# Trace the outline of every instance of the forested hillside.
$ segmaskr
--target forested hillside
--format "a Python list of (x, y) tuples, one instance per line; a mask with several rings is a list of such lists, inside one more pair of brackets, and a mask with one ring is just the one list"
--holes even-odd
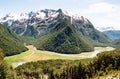
[(2, 49), (0, 47), (0, 79), (6, 79), (8, 74), (7, 71), (7, 65), (3, 59), (4, 59), (4, 55)]
[(51, 32), (41, 38), (39, 38), (41, 39), (37, 41), (35, 45), (37, 48), (37, 49), (44, 50), (52, 51), (60, 53), (64, 53), (68, 54), (72, 53), (74, 54), (83, 52), (92, 51), (93, 51), (93, 46), (89, 44), (90, 43), (85, 40), (85, 38), (84, 40), (82, 36), (79, 35), (81, 34), (78, 34), (74, 27), (73, 27), (67, 19), (65, 19), (61, 21), (53, 28), (55, 29), (51, 30)]
[(14, 55), (22, 52), (27, 50), (27, 49), (23, 44), (24, 42), (20, 40), (22, 39), (10, 30), (8, 29), (4, 26), (0, 24), (0, 48), (2, 48), (5, 55)]

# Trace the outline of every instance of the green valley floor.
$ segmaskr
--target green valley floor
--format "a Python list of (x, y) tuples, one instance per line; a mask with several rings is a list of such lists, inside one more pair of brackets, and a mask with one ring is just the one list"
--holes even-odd
[(13, 66), (13, 68), (14, 68), (27, 62), (32, 62), (42, 60), (58, 59), (71, 60), (77, 60), (81, 59), (92, 58), (96, 56), (98, 52), (99, 53), (105, 51), (109, 51), (115, 49), (111, 47), (97, 47), (93, 48), (96, 49), (92, 52), (85, 52), (78, 54), (62, 54), (53, 52), (45, 51), (38, 50), (32, 45), (28, 45), (30, 46), (26, 46), (29, 50), (20, 54), (12, 56), (5, 57), (4, 59), (8, 64)]

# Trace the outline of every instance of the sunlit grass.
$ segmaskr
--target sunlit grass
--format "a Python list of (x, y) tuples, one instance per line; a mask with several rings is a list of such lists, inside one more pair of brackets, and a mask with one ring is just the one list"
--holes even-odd
[[(36, 48), (31, 45), (26, 47), (30, 48), (29, 49), (29, 50), (20, 54), (12, 56), (5, 57), (4, 59), (9, 65), (13, 63), (20, 62), (28, 62), (42, 60), (57, 59), (72, 60), (78, 60), (87, 58), (91, 58), (89, 57), (94, 53), (92, 52), (84, 52), (80, 54), (61, 54), (53, 52), (45, 51), (36, 50)], [(101, 51), (105, 51), (109, 49), (105, 47), (95, 47), (95, 50)]]

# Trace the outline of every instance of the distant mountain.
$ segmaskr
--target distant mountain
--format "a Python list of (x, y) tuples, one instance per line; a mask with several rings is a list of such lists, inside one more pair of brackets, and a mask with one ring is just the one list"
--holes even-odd
[(119, 39), (120, 37), (120, 30), (117, 30), (112, 27), (97, 27), (95, 28), (107, 35), (110, 39), (114, 40), (115, 39)]
[(105, 34), (110, 38), (114, 40), (115, 39), (120, 39), (120, 30), (107, 30), (109, 31), (104, 31)]
[(13, 55), (26, 51), (27, 49), (23, 44), (19, 36), (18, 37), (15, 33), (8, 29), (4, 26), (0, 24), (0, 48), (2, 48), (5, 55)]
[(41, 38), (41, 39), (37, 41), (35, 45), (37, 48), (37, 49), (44, 50), (52, 51), (60, 53), (73, 54), (79, 53), (82, 52), (93, 51), (93, 46), (91, 45), (84, 39), (83, 38), (75, 29), (70, 22), (66, 19), (63, 20), (62, 20), (56, 25), (55, 25), (54, 29), (51, 30), (50, 33), (49, 33)]
[(113, 42), (114, 45), (117, 45), (117, 48), (119, 46), (120, 48), (120, 37), (119, 39), (115, 39)]
[(115, 30), (113, 27), (96, 27), (96, 29), (102, 32), (106, 31)]

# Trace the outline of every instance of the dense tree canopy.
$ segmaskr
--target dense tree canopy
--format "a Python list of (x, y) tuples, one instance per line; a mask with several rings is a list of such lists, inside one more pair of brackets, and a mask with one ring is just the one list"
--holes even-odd
[(20, 40), (22, 39), (10, 30), (6, 28), (2, 25), (0, 23), (0, 49), (1, 47), (5, 55), (14, 55), (22, 52), (27, 50), (28, 49), (24, 46), (22, 41)]
[(1, 48), (0, 49), (0, 79), (6, 79), (7, 77), (7, 66), (3, 60), (4, 56), (4, 55)]
[(98, 76), (106, 75), (109, 74), (110, 71), (119, 70), (120, 70), (120, 48), (117, 49), (113, 51), (104, 52), (99, 54), (98, 55), (98, 56), (92, 59), (91, 57), (91, 59), (79, 60), (50, 60), (34, 62), (27, 63), (23, 65), (16, 68), (17, 74), (19, 76), (24, 76), (24, 78), (27, 78), (29, 75), (29, 77), (38, 79), (42, 76), (43, 78), (46, 74), (47, 75), (49, 79), (88, 79)]
[(73, 27), (67, 19), (63, 19), (65, 20), (60, 21), (54, 28), (50, 33), (45, 36), (44, 36), (39, 40), (37, 41), (35, 45), (37, 48), (38, 49), (52, 51), (60, 53), (63, 53), (72, 54), (70, 53), (74, 54), (83, 52), (92, 51), (94, 50), (92, 45), (88, 44), (90, 43), (88, 42), (84, 39), (83, 38), (83, 37), (79, 35), (81, 34), (78, 34), (74, 27)]

